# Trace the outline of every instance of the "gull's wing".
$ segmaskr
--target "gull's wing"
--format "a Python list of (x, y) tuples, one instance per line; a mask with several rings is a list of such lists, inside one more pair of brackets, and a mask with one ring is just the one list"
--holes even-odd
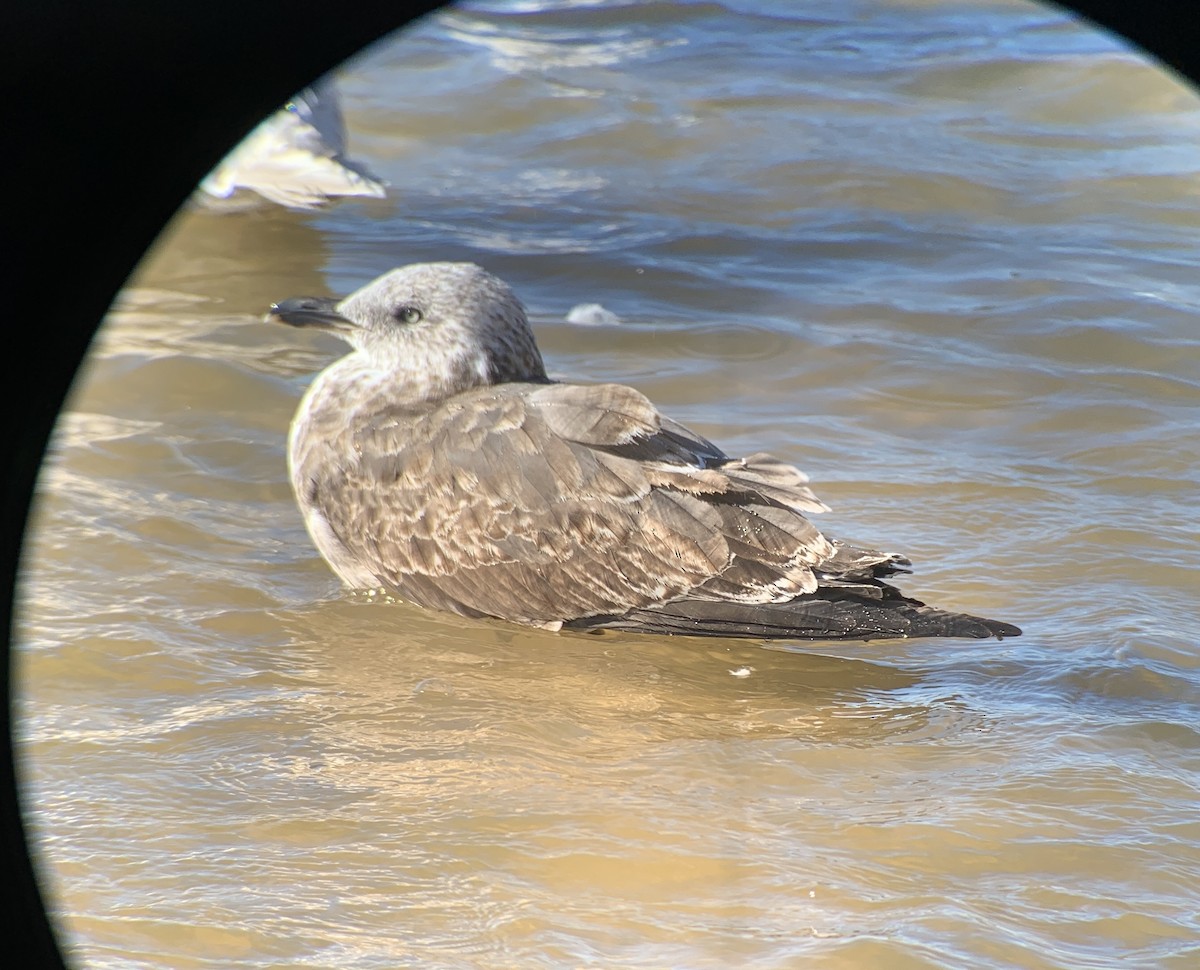
[(430, 607), (548, 625), (590, 616), (612, 615), (678, 598), (744, 603), (780, 603), (817, 588), (815, 572), (838, 551), (801, 513), (824, 510), (797, 470), (764, 454), (732, 460), (709, 442), (664, 417), (637, 391), (620, 385), (505, 384), (463, 394), (423, 412), (385, 410), (361, 417), (345, 433), (337, 466), (305, 478), (321, 482), (307, 496), (357, 565), (408, 600)]

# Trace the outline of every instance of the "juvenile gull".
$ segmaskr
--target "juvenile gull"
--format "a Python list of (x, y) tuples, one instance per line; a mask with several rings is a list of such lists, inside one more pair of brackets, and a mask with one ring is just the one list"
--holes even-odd
[(910, 564), (901, 556), (858, 547), (822, 535), (804, 514), (827, 511), (799, 470), (765, 453), (730, 458), (709, 441), (659, 413), (645, 395), (617, 383), (588, 385), (550, 381), (520, 302), (505, 283), (471, 263), (432, 263), (394, 269), (344, 299), (296, 298), (273, 304), (267, 318), (335, 333), (354, 349), (321, 373), (305, 394), (290, 429), (288, 452), (290, 477), (310, 535), (328, 564), (350, 588), (384, 588), (411, 603), (473, 617), (492, 617), (545, 628), (611, 628), (654, 633), (771, 638), (860, 639), (925, 636), (982, 638), (1020, 635), (1014, 625), (924, 606), (883, 580)]

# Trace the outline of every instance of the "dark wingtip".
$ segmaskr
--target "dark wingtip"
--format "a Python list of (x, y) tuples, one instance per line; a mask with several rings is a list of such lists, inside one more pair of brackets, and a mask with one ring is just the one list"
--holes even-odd
[(602, 616), (583, 618), (564, 625), (573, 628), (601, 627), (670, 635), (743, 637), (766, 639), (873, 640), (926, 637), (976, 639), (1019, 637), (1023, 632), (1015, 625), (976, 616), (939, 610), (896, 595), (891, 600), (872, 600), (835, 590), (825, 590), (823, 596), (805, 596), (784, 604), (741, 604), (724, 601), (682, 600), (643, 609), (635, 609), (622, 616)]
[(969, 614), (949, 612), (926, 606), (921, 606), (910, 613), (908, 617), (910, 625), (907, 635), (911, 637), (958, 637), (978, 639), (1003, 639), (1022, 635), (1022, 630), (1015, 625)]
[(1004, 639), (1010, 637), (1018, 637), (1023, 635), (1023, 631), (1018, 627), (1014, 625), (998, 621), (990, 620), (983, 620), (984, 624), (989, 628), (991, 635), (998, 639)]

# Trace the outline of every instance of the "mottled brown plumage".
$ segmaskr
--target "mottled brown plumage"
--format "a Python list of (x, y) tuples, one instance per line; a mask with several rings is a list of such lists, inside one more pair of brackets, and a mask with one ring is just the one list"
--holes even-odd
[(522, 306), (505, 284), (472, 264), (422, 264), (394, 270), (337, 304), (321, 299), (294, 299), (272, 306), (274, 319), (333, 330), (356, 349), (320, 374), (302, 400), (288, 440), (292, 484), (314, 543), (337, 574), (352, 588), (385, 588), (420, 606), (547, 627), (611, 627), (652, 632), (767, 637), (1011, 636), (1021, 632), (1010, 625), (926, 607), (882, 581), (909, 563), (900, 556), (847, 546), (823, 536), (803, 513), (826, 511), (798, 470), (764, 453), (731, 459), (715, 445), (662, 415), (644, 395), (626, 386), (558, 383), (548, 380)]

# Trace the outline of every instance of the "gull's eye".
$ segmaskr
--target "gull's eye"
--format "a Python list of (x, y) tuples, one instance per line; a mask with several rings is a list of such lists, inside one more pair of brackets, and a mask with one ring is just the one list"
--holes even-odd
[(405, 324), (414, 324), (423, 319), (423, 314), (417, 307), (410, 305), (402, 305), (393, 312), (393, 317), (399, 322)]

